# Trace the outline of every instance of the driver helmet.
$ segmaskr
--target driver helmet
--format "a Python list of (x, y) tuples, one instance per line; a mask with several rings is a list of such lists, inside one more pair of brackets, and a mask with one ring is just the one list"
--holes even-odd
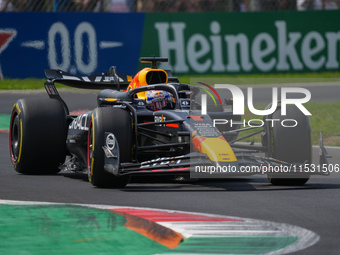
[(155, 111), (162, 110), (168, 103), (173, 102), (173, 100), (172, 96), (169, 92), (160, 90), (150, 90), (152, 91), (147, 91), (146, 96), (146, 103), (148, 108)]

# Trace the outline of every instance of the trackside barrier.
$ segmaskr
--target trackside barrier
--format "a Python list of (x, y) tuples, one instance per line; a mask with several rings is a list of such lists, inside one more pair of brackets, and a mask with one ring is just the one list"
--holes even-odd
[[(79, 75), (84, 75), (108, 70), (109, 66), (116, 65), (118, 72), (132, 75), (139, 69), (138, 60), (140, 56), (154, 56), (170, 57), (168, 66), (176, 74), (219, 74), (303, 72), (337, 71), (339, 67), (340, 24), (338, 20), (340, 10), (328, 11), (290, 11), (239, 13), (226, 12), (204, 13), (67, 13), (0, 13), (0, 56), (1, 76), (11, 78), (44, 77), (43, 69), (58, 69)], [(168, 68), (162, 63), (161, 68)]]

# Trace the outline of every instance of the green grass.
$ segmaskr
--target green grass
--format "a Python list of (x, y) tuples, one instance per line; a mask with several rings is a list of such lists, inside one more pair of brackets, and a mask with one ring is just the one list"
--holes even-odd
[(251, 81), (251, 84), (262, 84), (285, 83), (295, 83), (322, 82), (326, 82), (335, 81), (340, 82), (340, 72), (324, 72), (322, 73), (309, 73), (277, 74), (254, 74), (218, 75), (179, 75), (177, 76), (180, 82), (190, 84), (190, 79), (198, 79), (203, 82), (208, 81), (212, 78), (217, 80), (221, 79), (226, 80), (230, 83), (237, 85), (247, 84), (248, 86)]
[[(312, 132), (311, 135), (313, 145), (319, 145), (320, 132), (324, 133), (323, 134), (324, 140), (324, 144), (330, 146), (340, 146), (340, 102), (329, 102), (325, 103), (308, 103), (304, 104), (304, 105), (312, 115), (309, 118)], [(259, 116), (255, 116), (247, 110), (245, 114), (244, 119), (247, 121), (251, 119), (263, 119)], [(261, 142), (261, 138), (260, 134), (255, 136), (251, 137), (244, 140), (246, 142), (253, 142), (253, 141), (257, 143)], [(244, 136), (256, 131), (258, 129), (251, 131), (244, 131), (240, 133), (239, 137)], [(265, 106), (257, 106), (256, 109), (264, 109)]]
[(0, 89), (5, 90), (17, 90), (36, 89), (43, 89), (44, 87), (44, 83), (45, 79), (5, 79), (0, 81)]
[[(29, 90), (44, 89), (44, 81), (45, 83), (46, 79), (35, 79), (32, 78), (28, 79), (6, 79), (0, 80), (0, 90)], [(58, 88), (63, 87), (67, 87), (59, 84), (58, 84)]]
[[(340, 72), (324, 72), (322, 73), (302, 73), (284, 74), (286, 73), (278, 74), (236, 74), (234, 75), (230, 74), (210, 75), (178, 75), (174, 74), (174, 76), (178, 77), (181, 83), (190, 84), (190, 79), (199, 79), (203, 81), (207, 79), (208, 80), (212, 78), (217, 79), (228, 79), (229, 82), (238, 85), (249, 84), (250, 80), (253, 84), (259, 83), (263, 84), (284, 83), (304, 82), (305, 83), (319, 81), (336, 81), (340, 82)], [(44, 87), (44, 83), (46, 79), (37, 79), (32, 78), (28, 79), (6, 79), (0, 80), (0, 90), (20, 90), (43, 89)], [(66, 88), (68, 87), (58, 84), (58, 88), (61, 87)]]
[(310, 121), (312, 129), (312, 138), (313, 144), (318, 144), (319, 136), (319, 132), (322, 131), (325, 141), (325, 145), (340, 146), (340, 102), (335, 102), (331, 103), (312, 103), (306, 104), (306, 108), (313, 114), (310, 117)]

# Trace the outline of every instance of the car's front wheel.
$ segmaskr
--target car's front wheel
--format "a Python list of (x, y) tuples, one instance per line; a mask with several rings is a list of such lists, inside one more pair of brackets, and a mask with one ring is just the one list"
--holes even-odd
[[(311, 129), (308, 117), (306, 116), (295, 106), (289, 105), (287, 109), (286, 115), (281, 115), (280, 108), (277, 109), (269, 118), (276, 120), (272, 128), (270, 123), (265, 130), (266, 138), (263, 142), (268, 149), (267, 156), (283, 161), (294, 164), (295, 163), (311, 163), (312, 159)], [(268, 180), (274, 185), (304, 185), (309, 179), (309, 175), (295, 173), (291, 175), (283, 174), (272, 174), (268, 175)]]
[(88, 144), (88, 171), (89, 181), (95, 186), (105, 188), (123, 188), (129, 183), (129, 176), (116, 176), (104, 170), (105, 158), (105, 153), (103, 148), (106, 144), (105, 139), (105, 133), (112, 133), (117, 141), (119, 149), (119, 163), (127, 162), (131, 162), (132, 148), (132, 123), (130, 113), (123, 109), (110, 107), (99, 107), (93, 111), (89, 127)]

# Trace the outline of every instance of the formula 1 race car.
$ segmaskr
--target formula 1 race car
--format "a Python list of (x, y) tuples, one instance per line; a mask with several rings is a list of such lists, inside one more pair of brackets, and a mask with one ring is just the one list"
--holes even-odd
[[(202, 91), (196, 86), (180, 83), (170, 72), (157, 67), (157, 62), (166, 62), (167, 58), (141, 58), (141, 62), (150, 62), (152, 67), (142, 69), (133, 77), (117, 73), (115, 67), (111, 67), (107, 73), (94, 74), (89, 76), (77, 76), (58, 70), (45, 70), (47, 80), (44, 85), (49, 97), (45, 99), (19, 99), (13, 107), (10, 125), (10, 153), (12, 165), (17, 172), (25, 174), (53, 174), (63, 170), (81, 171), (87, 173), (90, 181), (94, 186), (120, 188), (126, 186), (133, 175), (162, 175), (185, 176), (204, 178), (226, 178), (237, 175), (267, 174), (270, 182), (275, 185), (304, 185), (311, 175), (304, 167), (312, 162), (311, 131), (309, 120), (296, 106), (288, 107), (286, 115), (282, 117), (279, 106), (272, 114), (263, 117), (264, 125), (252, 125), (248, 127), (241, 127), (241, 115), (235, 115), (225, 107), (234, 103), (230, 98), (219, 104), (203, 104), (199, 96)], [(76, 116), (70, 115), (68, 107), (57, 91), (55, 83), (83, 89), (101, 89), (97, 97), (97, 109)], [(297, 126), (285, 129), (282, 125), (270, 125), (266, 119), (284, 120), (283, 118), (296, 120)], [(243, 139), (261, 133), (262, 144), (240, 143)], [(327, 164), (328, 154), (323, 146), (321, 137), (320, 147), (321, 151), (321, 164)], [(239, 133), (252, 129), (256, 131), (239, 138)], [(236, 125), (224, 125), (229, 121)]]

